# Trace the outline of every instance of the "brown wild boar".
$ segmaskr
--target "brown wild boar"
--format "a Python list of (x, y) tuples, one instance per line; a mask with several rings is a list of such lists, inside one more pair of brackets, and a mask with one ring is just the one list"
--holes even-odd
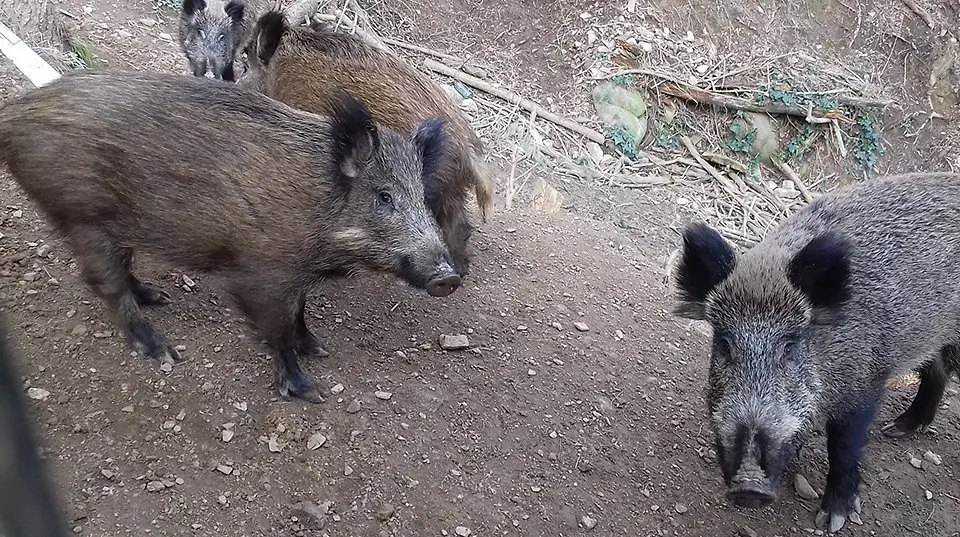
[(141, 306), (167, 303), (169, 295), (131, 274), (133, 251), (148, 253), (186, 270), (216, 275), (260, 335), (267, 340), (281, 393), (316, 402), (324, 400), (298, 366), (298, 355), (326, 354), (305, 323), (304, 306), (309, 289), (320, 279), (370, 270), (390, 273), (438, 298), (449, 295), (461, 285), (451, 257), (425, 201), (437, 188), (434, 177), (444, 141), (443, 120), (427, 119), (409, 136), (376, 125), (365, 105), (346, 94), (339, 95), (328, 118), (304, 112), (226, 82), (147, 72), (112, 73), (76, 72), (0, 106), (0, 155), (15, 179), (70, 244), (87, 285), (106, 301), (133, 347), (150, 357), (171, 362), (178, 354), (144, 317)]
[(485, 148), (465, 116), (438, 85), (393, 54), (376, 48), (356, 36), (329, 30), (289, 26), (280, 12), (272, 11), (260, 17), (244, 50), (245, 71), (238, 80), (239, 85), (252, 88), (296, 108), (319, 114), (328, 114), (338, 91), (346, 90), (367, 104), (377, 123), (406, 134), (412, 134), (427, 117), (440, 117), (448, 121), (447, 142), (437, 175), (439, 187), (427, 202), (438, 222), (461, 275), (467, 274), (472, 254), (467, 243), (474, 228), (466, 214), (470, 191), (474, 192), (484, 222), (493, 206), (493, 188), (483, 157)]

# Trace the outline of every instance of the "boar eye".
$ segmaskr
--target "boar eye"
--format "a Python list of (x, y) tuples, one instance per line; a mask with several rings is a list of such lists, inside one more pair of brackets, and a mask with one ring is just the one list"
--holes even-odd
[(790, 362), (795, 360), (794, 353), (796, 342), (793, 340), (788, 340), (783, 344), (782, 355), (783, 361)]
[(380, 191), (378, 197), (380, 204), (389, 206), (393, 204), (393, 197), (389, 192), (385, 191)]
[(218, 35), (218, 41), (223, 41), (225, 37), (226, 36), (222, 33)]

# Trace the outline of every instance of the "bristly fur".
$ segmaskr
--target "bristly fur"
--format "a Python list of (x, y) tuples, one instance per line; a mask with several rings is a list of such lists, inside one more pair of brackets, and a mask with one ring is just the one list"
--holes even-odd
[(679, 293), (679, 302), (673, 311), (677, 314), (688, 318), (703, 319), (703, 304), (711, 290), (726, 278), (734, 268), (736, 263), (736, 255), (734, 251), (718, 233), (701, 222), (687, 226), (683, 234), (683, 251), (676, 272), (676, 277)]
[[(331, 107), (331, 159), (338, 165), (337, 184), (342, 193), (346, 194), (351, 188), (353, 179), (339, 170), (339, 166), (353, 156), (359, 145), (369, 144), (368, 156), (376, 153), (379, 149), (380, 142), (378, 130), (368, 109), (363, 103), (344, 91), (340, 91), (334, 97)], [(361, 166), (370, 165), (367, 161), (356, 162)]]
[(300, 109), (323, 115), (331, 113), (331, 95), (344, 87), (368, 106), (376, 122), (413, 137), (421, 123), (432, 118), (442, 118), (446, 123), (442, 154), (433, 173), (436, 197), (431, 199), (431, 209), (441, 228), (461, 274), (468, 273), (472, 250), (468, 240), (474, 228), (468, 217), (468, 202), (471, 191), (475, 194), (483, 222), (493, 208), (493, 185), (484, 157), (486, 150), (466, 116), (439, 85), (397, 56), (372, 46), (357, 36), (326, 29), (315, 30), (283, 24), (276, 16), (268, 13), (261, 17), (253, 36), (247, 41), (246, 70), (237, 83)]
[(183, 0), (182, 9), (182, 14), (188, 16), (192, 16), (197, 12), (202, 10), (206, 8), (206, 4), (205, 0)]
[[(736, 489), (744, 480), (759, 479), (753, 469), (765, 471), (765, 482), (755, 486), (776, 486), (787, 449), (811, 424), (825, 421), (830, 469), (819, 518), (836, 527), (858, 506), (859, 462), (873, 416), (888, 379), (911, 370), (921, 371), (921, 386), (912, 407), (887, 427), (899, 436), (929, 425), (939, 404), (960, 338), (960, 275), (955, 261), (960, 258), (960, 173), (911, 173), (858, 183), (821, 197), (784, 221), (758, 244), (732, 262), (733, 269), (717, 284), (719, 267), (732, 265), (728, 252), (717, 245), (714, 235), (699, 228), (684, 248), (706, 256), (688, 255), (680, 269), (680, 312), (701, 311), (715, 333), (710, 360), (708, 406), (721, 457), (735, 457), (721, 461), (729, 487)], [(703, 237), (709, 237), (708, 247), (695, 247)]]

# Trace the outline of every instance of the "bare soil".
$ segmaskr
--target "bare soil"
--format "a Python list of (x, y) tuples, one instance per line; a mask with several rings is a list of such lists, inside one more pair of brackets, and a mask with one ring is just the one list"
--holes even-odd
[[(667, 314), (672, 299), (663, 268), (685, 220), (667, 191), (623, 190), (567, 181), (554, 184), (569, 201), (562, 212), (546, 215), (524, 206), (499, 211), (476, 235), (478, 256), (466, 286), (443, 301), (419, 294), (387, 278), (364, 276), (319, 287), (308, 304), (309, 322), (332, 356), (304, 364), (324, 391), (339, 387), (323, 405), (281, 401), (275, 394), (264, 349), (211, 280), (140, 259), (138, 272), (171, 292), (174, 304), (148, 312), (159, 329), (184, 349), (186, 361), (167, 373), (131, 354), (100, 302), (81, 284), (69, 250), (7, 176), (0, 184), (0, 305), (12, 327), (26, 382), (51, 394), (30, 404), (71, 528), (80, 535), (272, 535), (455, 535), (465, 527), (474, 535), (678, 535), (683, 536), (810, 535), (817, 503), (801, 500), (788, 482), (774, 507), (744, 512), (727, 505), (706, 422), (703, 397), (709, 336)], [(373, 16), (404, 22), (402, 39), (487, 62), (501, 83), (571, 115), (589, 115), (589, 85), (583, 82), (583, 60), (570, 45), (596, 19), (624, 16), (622, 2), (385, 0), (369, 9)], [(742, 3), (725, 0), (659, 0), (642, 7), (678, 31), (708, 32), (728, 46), (792, 46), (803, 41), (824, 46), (827, 54), (875, 58), (886, 42), (902, 76), (878, 81), (898, 96), (924, 91), (934, 42), (924, 25), (897, 0), (861, 1), (851, 8), (835, 1)], [(960, 535), (960, 405), (952, 388), (931, 435), (896, 441), (881, 437), (878, 425), (904, 409), (915, 387), (892, 392), (873, 429), (865, 463), (864, 526), (846, 526), (846, 535)], [(109, 67), (188, 73), (174, 40), (176, 13), (145, 2), (66, 1), (71, 29)], [(895, 122), (914, 111), (907, 103), (892, 113), (882, 170), (947, 169), (958, 154), (955, 100), (921, 137), (906, 139)], [(819, 491), (825, 480), (825, 445), (817, 435), (803, 454), (804, 473)], [(5, 98), (29, 86), (6, 61), (0, 90)], [(441, 334), (468, 335), (471, 349), (445, 352), (437, 343)], [(326, 512), (315, 518), (293, 508), (299, 502), (312, 502)], [(928, 451), (941, 455), (942, 464), (910, 465)], [(309, 438), (319, 432), (326, 440), (320, 448), (308, 449)], [(950, 14), (956, 29), (956, 6), (944, 4)]]

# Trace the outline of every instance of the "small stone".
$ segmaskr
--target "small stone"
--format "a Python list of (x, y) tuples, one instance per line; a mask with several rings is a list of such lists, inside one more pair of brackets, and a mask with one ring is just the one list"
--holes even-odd
[(344, 475), (347, 476), (351, 475), (353, 472), (354, 471), (353, 468), (348, 465), (345, 465), (344, 468)]
[(462, 526), (457, 526), (455, 529), (455, 534), (460, 537), (469, 537), (472, 533), (470, 529), (466, 527)]
[(76, 534), (78, 534), (82, 532), (82, 526), (77, 525), (72, 528), (72, 531)]
[(470, 344), (467, 335), (441, 335), (439, 339), (439, 344), (442, 349), (447, 350), (460, 350), (469, 348)]
[(51, 252), (52, 247), (48, 244), (42, 244), (37, 248), (36, 253), (38, 257), (48, 257)]
[(270, 452), (277, 453), (281, 452), (283, 448), (279, 441), (279, 439), (276, 433), (274, 433), (269, 436), (268, 441), (268, 448)]
[(172, 36), (171, 35), (167, 33), (162, 32), (158, 34), (158, 37), (161, 39), (168, 40), (172, 40)]
[(739, 530), (741, 537), (757, 537), (758, 533), (750, 527), (744, 524)]
[(683, 505), (685, 504), (678, 503), (674, 506), (676, 512), (679, 514), (683, 514), (687, 512), (688, 510), (687, 506)]
[(228, 465), (220, 464), (216, 465), (216, 470), (225, 475), (230, 475), (233, 471), (233, 467)]
[(361, 403), (359, 399), (354, 399), (348, 406), (345, 411), (352, 414), (359, 412), (361, 408)]
[(145, 26), (151, 27), (155, 25), (157, 21), (150, 19), (140, 19), (141, 24)]
[(121, 411), (128, 413), (130, 413), (134, 412), (134, 405), (128, 405), (121, 408)]
[(222, 431), (221, 436), (222, 434), (222, 441), (225, 442), (230, 442), (235, 435), (235, 431), (227, 429)]
[(234, 403), (233, 407), (237, 409), (237, 410), (245, 412), (247, 410), (248, 406), (246, 402), (240, 402), (238, 403)]
[(325, 522), (325, 518), (329, 511), (329, 503), (318, 505), (309, 501), (305, 501), (294, 504), (291, 515), (297, 518), (300, 523), (307, 529), (316, 530), (322, 528)]
[(376, 398), (383, 400), (388, 400), (392, 397), (392, 393), (391, 392), (383, 391), (376, 391), (374, 395), (375, 395)]
[(202, 392), (203, 391), (210, 391), (214, 389), (214, 385), (210, 382), (205, 382), (201, 387)]
[(927, 500), (931, 500), (932, 499), (934, 495), (931, 491), (927, 490), (924, 490), (924, 495)]
[(51, 395), (49, 391), (41, 388), (32, 387), (27, 390), (27, 395), (30, 399), (43, 401), (47, 399)]
[(909, 463), (915, 468), (920, 469), (922, 468), (922, 460), (917, 458), (912, 455), (911, 455)]
[(574, 326), (578, 331), (583, 332), (587, 332), (589, 329), (588, 325), (582, 322), (578, 321), (574, 323)]
[(530, 376), (534, 376), (536, 375), (536, 371), (535, 370), (531, 368), (532, 369), (528, 369), (528, 375)]
[(320, 433), (315, 433), (308, 438), (307, 445), (308, 450), (314, 450), (319, 448), (325, 444), (327, 440), (325, 436)]
[(794, 483), (797, 494), (802, 498), (808, 500), (814, 500), (820, 496), (812, 487), (804, 476), (799, 473), (795, 475)]
[(938, 466), (942, 464), (942, 457), (934, 452), (928, 450), (923, 454), (923, 459)]
[(196, 282), (186, 275), (182, 275), (182, 279), (185, 285), (192, 288), (196, 286)]
[(128, 38), (133, 37), (133, 33), (121, 29), (116, 32), (119, 37)]
[(226, 505), (227, 503), (227, 499), (225, 495), (219, 495), (218, 498), (218, 503), (220, 503), (222, 505)]
[(331, 388), (331, 393), (335, 394), (339, 394), (343, 392), (345, 388), (343, 384), (338, 383)]
[(173, 364), (169, 362), (165, 361), (159, 365), (159, 370), (165, 373), (169, 373), (172, 372), (173, 366)]
[(385, 522), (391, 518), (392, 518), (395, 512), (395, 508), (393, 505), (385, 503), (377, 511), (376, 516), (381, 522)]
[(162, 482), (158, 480), (147, 482), (146, 489), (149, 492), (158, 492), (166, 488)]
[(87, 327), (82, 324), (78, 324), (72, 329), (71, 334), (75, 336), (81, 336), (85, 335), (88, 331)]
[(66, 312), (66, 316), (67, 318), (71, 318), (76, 315), (77, 311), (75, 309), (71, 309)]
[(596, 527), (598, 520), (588, 515), (584, 515), (581, 519), (581, 521), (585, 528), (589, 531)]
[(542, 489), (541, 487), (534, 485), (535, 486), (531, 486), (531, 491), (536, 492), (534, 493), (539, 493)]

